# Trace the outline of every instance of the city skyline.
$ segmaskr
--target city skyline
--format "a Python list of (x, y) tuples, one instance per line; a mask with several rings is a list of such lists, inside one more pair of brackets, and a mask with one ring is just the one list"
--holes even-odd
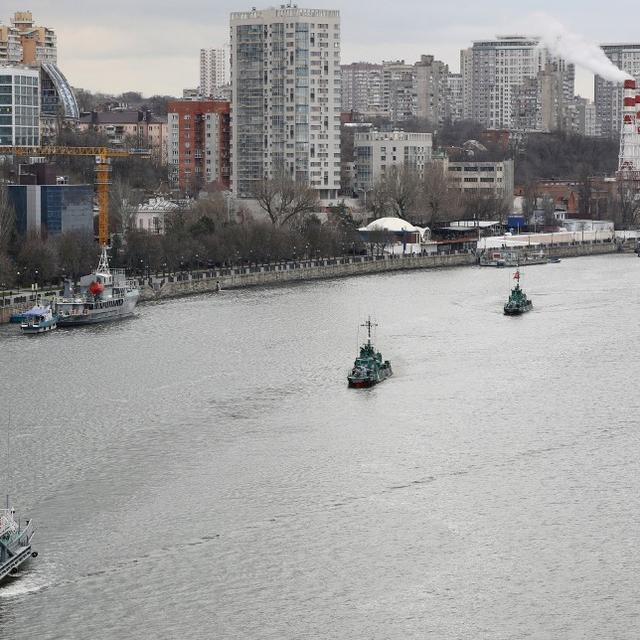
[[(185, 0), (178, 15), (173, 8), (160, 6), (143, 1), (133, 5), (116, 0), (107, 7), (94, 2), (80, 7), (68, 0), (61, 0), (54, 4), (38, 0), (14, 8), (18, 10), (31, 10), (41, 23), (51, 26), (57, 32), (60, 62), (72, 86), (109, 93), (137, 90), (148, 96), (155, 94), (181, 95), (183, 87), (198, 86), (199, 53), (201, 48), (220, 46), (229, 40), (229, 12), (249, 9), (255, 4), (225, 1), (209, 3), (198, 0)], [(469, 2), (446, 5), (427, 6), (414, 0), (399, 0), (392, 5), (374, 0), (369, 3), (320, 0), (312, 3), (297, 3), (302, 7), (310, 6), (340, 10), (342, 19), (342, 64), (360, 61), (379, 62), (384, 59), (403, 59), (412, 64), (423, 54), (431, 54), (447, 63), (453, 72), (459, 69), (459, 50), (472, 44), (473, 40), (493, 37), (502, 33), (526, 33), (534, 11), (544, 11), (586, 38), (598, 43), (635, 42), (633, 23), (617, 19), (626, 4), (621, 0), (612, 0), (605, 15), (598, 10), (595, 2), (568, 2), (559, 7), (556, 2), (523, 0), (516, 9), (502, 0), (490, 0), (480, 5)], [(594, 76), (578, 67), (576, 75), (576, 91), (583, 96), (592, 97)], [(257, 9), (280, 3), (256, 3)], [(124, 24), (121, 16), (126, 14), (128, 20)]]

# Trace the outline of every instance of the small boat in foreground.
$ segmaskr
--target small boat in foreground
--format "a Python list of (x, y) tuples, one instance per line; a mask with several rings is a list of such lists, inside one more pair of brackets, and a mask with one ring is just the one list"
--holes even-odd
[(30, 335), (45, 333), (56, 329), (58, 317), (52, 311), (51, 305), (35, 305), (33, 308), (23, 313), (22, 316), (21, 328), (23, 333)]
[(369, 319), (362, 326), (367, 328), (368, 336), (367, 342), (360, 347), (360, 352), (354, 363), (354, 365), (348, 376), (348, 386), (351, 388), (368, 388), (384, 380), (392, 375), (391, 363), (387, 360), (383, 361), (380, 352), (376, 351), (371, 341), (371, 331), (372, 327), (377, 326)]
[(514, 273), (514, 278), (517, 282), (511, 291), (511, 293), (507, 302), (504, 306), (504, 315), (520, 315), (532, 309), (533, 307), (532, 301), (528, 299), (525, 293), (520, 287), (520, 271), (518, 270)]
[(15, 510), (9, 507), (9, 500), (7, 496), (6, 509), (0, 509), (0, 584), (6, 579), (16, 578), (20, 577), (20, 567), (33, 557), (37, 557), (37, 551), (33, 551), (31, 542), (35, 530), (31, 520), (26, 520), (23, 524), (15, 519)]

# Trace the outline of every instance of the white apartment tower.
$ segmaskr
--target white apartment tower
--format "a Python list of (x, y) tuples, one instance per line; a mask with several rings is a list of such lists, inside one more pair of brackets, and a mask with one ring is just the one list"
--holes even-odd
[(220, 48), (200, 49), (200, 86), (199, 84), (200, 95), (204, 97), (216, 97), (221, 87), (228, 84), (229, 80), (229, 54), (228, 47)]
[(335, 198), (340, 187), (340, 122), (341, 100), (340, 57), (340, 15), (338, 10), (306, 9), (288, 3), (277, 8), (232, 13), (230, 20), (231, 41), (232, 127), (231, 154), (233, 192), (240, 197), (251, 197), (260, 181), (284, 174), (315, 189), (323, 200)]
[(514, 126), (513, 113), (514, 89), (523, 85), (527, 79), (535, 78), (550, 63), (563, 74), (563, 92), (567, 100), (572, 99), (574, 94), (575, 72), (574, 66), (551, 55), (545, 48), (540, 47), (538, 39), (519, 36), (498, 36), (495, 40), (475, 41), (471, 50), (463, 53), (460, 61), (464, 63), (463, 77), (469, 73), (469, 63), (471, 67), (471, 95), (469, 101), (468, 88), (465, 87), (465, 102), (470, 111), (471, 117), (490, 129), (510, 129)]
[[(620, 134), (621, 128), (624, 88), (622, 83), (614, 83), (606, 80), (596, 75), (594, 81), (594, 98), (597, 122), (597, 127), (603, 137), (617, 138)], [(640, 44), (611, 44), (602, 45), (602, 49), (607, 57), (617, 66), (631, 75), (636, 81), (640, 83)]]

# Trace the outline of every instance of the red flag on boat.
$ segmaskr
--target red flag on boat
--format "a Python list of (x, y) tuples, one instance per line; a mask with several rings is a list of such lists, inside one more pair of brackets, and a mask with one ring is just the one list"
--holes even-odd
[(519, 270), (517, 270), (514, 275), (514, 280), (515, 278), (518, 282), (520, 278), (520, 274)]

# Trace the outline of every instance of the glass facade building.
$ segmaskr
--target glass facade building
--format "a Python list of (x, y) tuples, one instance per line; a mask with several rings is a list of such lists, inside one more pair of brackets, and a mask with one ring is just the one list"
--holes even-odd
[(39, 74), (38, 70), (19, 67), (0, 67), (0, 145), (36, 146), (40, 144), (40, 131), (39, 127), (40, 107), (40, 97)]

